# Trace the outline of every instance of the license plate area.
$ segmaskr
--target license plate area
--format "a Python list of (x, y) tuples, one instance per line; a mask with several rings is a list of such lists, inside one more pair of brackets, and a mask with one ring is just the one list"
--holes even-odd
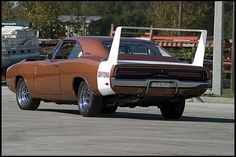
[(175, 82), (170, 82), (158, 81), (154, 81), (156, 82), (151, 82), (151, 86), (149, 87), (156, 87), (171, 88), (176, 88), (177, 87), (177, 83)]

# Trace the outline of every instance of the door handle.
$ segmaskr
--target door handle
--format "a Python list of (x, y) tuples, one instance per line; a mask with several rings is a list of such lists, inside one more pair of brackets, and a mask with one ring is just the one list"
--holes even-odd
[(54, 65), (56, 67), (60, 67), (58, 65)]

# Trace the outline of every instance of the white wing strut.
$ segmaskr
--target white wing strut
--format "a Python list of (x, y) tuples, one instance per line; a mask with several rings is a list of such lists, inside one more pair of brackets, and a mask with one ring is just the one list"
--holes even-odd
[(198, 45), (195, 55), (192, 65), (199, 66), (203, 67), (204, 60), (205, 48), (207, 35), (207, 31), (205, 30), (201, 30), (201, 34)]

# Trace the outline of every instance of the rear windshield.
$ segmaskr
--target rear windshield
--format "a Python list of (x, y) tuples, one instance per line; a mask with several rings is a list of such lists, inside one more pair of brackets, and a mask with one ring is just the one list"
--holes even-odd
[[(161, 47), (153, 43), (149, 43), (127, 42), (122, 42), (120, 43), (119, 52), (121, 54), (130, 54), (141, 55), (145, 55), (162, 56), (171, 57), (171, 55), (168, 51)], [(109, 53), (110, 51), (112, 42), (104, 42), (104, 44)]]

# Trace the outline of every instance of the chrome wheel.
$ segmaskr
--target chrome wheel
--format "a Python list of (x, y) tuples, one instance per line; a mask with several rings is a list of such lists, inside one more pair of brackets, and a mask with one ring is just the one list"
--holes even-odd
[(89, 88), (89, 87), (85, 81), (82, 81), (79, 86), (78, 91), (78, 104), (79, 110), (81, 115), (85, 117), (92, 117), (96, 116), (100, 113), (102, 105), (102, 97), (99, 97), (93, 94), (93, 93)]
[(90, 91), (87, 86), (83, 86), (81, 92), (79, 102), (80, 109), (84, 112), (87, 112), (89, 108), (91, 102), (89, 101), (91, 101), (90, 96)]
[(30, 100), (30, 94), (25, 83), (25, 82), (21, 84), (19, 88), (19, 92), (18, 101), (20, 104), (25, 104), (29, 102)]
[(27, 86), (26, 85), (25, 80), (22, 78), (20, 78), (17, 83), (16, 92), (16, 97), (17, 103), (20, 108), (20, 109), (25, 110), (36, 110), (40, 104), (40, 99), (32, 98)]

